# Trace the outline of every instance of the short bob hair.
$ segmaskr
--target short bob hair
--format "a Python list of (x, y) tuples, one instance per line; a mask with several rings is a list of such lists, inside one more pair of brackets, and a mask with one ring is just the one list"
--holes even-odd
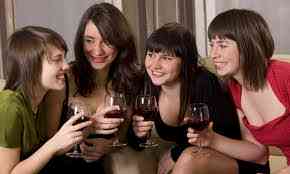
[(266, 22), (263, 17), (256, 12), (251, 10), (241, 9), (232, 9), (217, 15), (209, 25), (208, 34), (209, 39), (219, 38), (223, 39), (227, 38), (232, 40), (236, 42), (238, 47), (240, 58), (241, 69), (243, 74), (245, 87), (249, 89), (256, 90), (262, 89), (266, 83), (266, 76), (269, 60), (272, 56), (274, 51), (274, 41), (268, 26)]
[(6, 85), (4, 89), (16, 90), (17, 88), (22, 87), (25, 94), (30, 97), (33, 97), (41, 86), (41, 82), (42, 64), (44, 58), (50, 59), (49, 53), (51, 45), (52, 46), (64, 51), (66, 55), (67, 50), (67, 46), (63, 38), (59, 34), (54, 31), (50, 29), (38, 26), (26, 26), (13, 33), (8, 40), (8, 44), (6, 49), (7, 55), (8, 69), (8, 77)]
[(136, 90), (136, 78), (138, 63), (134, 38), (129, 24), (124, 16), (120, 11), (120, 10), (111, 4), (107, 3), (97, 3), (88, 8), (83, 15), (78, 27), (74, 45), (75, 61), (72, 67), (72, 72), (74, 76), (78, 93), (83, 96), (89, 96), (93, 90), (99, 86), (98, 81), (96, 81), (94, 68), (90, 64), (85, 55), (84, 50), (84, 42), (83, 38), (86, 26), (89, 21), (92, 21), (99, 31), (104, 41), (117, 49), (118, 53), (115, 59), (112, 63), (110, 67), (108, 78), (106, 82), (106, 90), (108, 87), (108, 83), (112, 82), (113, 91), (131, 92)]
[[(191, 93), (192, 89), (192, 80), (198, 67), (198, 63), (197, 65), (199, 55), (198, 53), (194, 35), (187, 28), (180, 24), (176, 23), (167, 23), (160, 28), (154, 31), (149, 37), (146, 42), (146, 52), (150, 51), (151, 52), (162, 53), (166, 53), (172, 56), (176, 56), (181, 58), (181, 70), (180, 74), (181, 84), (181, 93), (180, 97), (181, 105), (179, 113), (179, 119), (182, 119), (185, 113), (190, 100)], [(153, 92), (158, 98), (160, 91), (160, 87), (155, 87), (152, 83), (151, 86), (153, 88)]]

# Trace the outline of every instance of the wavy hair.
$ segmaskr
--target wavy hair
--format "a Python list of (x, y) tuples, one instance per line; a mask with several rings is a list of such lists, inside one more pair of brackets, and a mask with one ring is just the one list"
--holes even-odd
[(98, 82), (95, 78), (94, 71), (86, 57), (84, 51), (84, 43), (83, 38), (86, 26), (89, 21), (92, 21), (99, 31), (103, 39), (118, 50), (117, 56), (110, 66), (109, 74), (106, 83), (106, 89), (108, 89), (108, 83), (111, 82), (113, 91), (129, 93), (133, 93), (137, 90), (138, 80), (140, 75), (138, 69), (137, 57), (133, 34), (127, 21), (123, 14), (115, 7), (108, 3), (100, 3), (94, 5), (87, 9), (83, 15), (78, 27), (74, 45), (75, 59), (75, 63), (72, 70), (75, 80), (78, 93), (83, 96), (87, 96), (92, 93), (94, 89), (98, 87)]

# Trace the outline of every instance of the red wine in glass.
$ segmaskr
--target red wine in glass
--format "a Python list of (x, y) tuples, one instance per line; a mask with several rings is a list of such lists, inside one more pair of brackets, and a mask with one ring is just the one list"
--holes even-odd
[(137, 108), (135, 112), (136, 112), (136, 115), (140, 115), (144, 117), (144, 121), (154, 121), (155, 113), (156, 113), (155, 109), (152, 109), (141, 107), (136, 106)]
[[(112, 93), (111, 95), (107, 95), (105, 99), (106, 106), (118, 106), (119, 108), (118, 110), (114, 110), (110, 111), (105, 114), (105, 118), (126, 118), (127, 110), (127, 105), (125, 95), (121, 93)], [(116, 138), (116, 139), (111, 146), (116, 147), (118, 148), (123, 147), (127, 145), (126, 143), (122, 143), (119, 139), (120, 138)], [(108, 135), (108, 137), (116, 136), (119, 137), (119, 132), (115, 133), (117, 134)]]
[[(88, 110), (84, 102), (79, 99), (78, 99), (74, 97), (70, 97), (69, 99), (68, 106), (67, 114), (66, 115), (67, 119), (69, 119), (73, 116), (79, 114), (83, 114), (79, 119), (75, 121), (74, 125), (87, 121), (91, 120), (90, 119), (88, 116)], [(74, 158), (82, 158), (82, 153), (78, 144), (77, 144), (72, 148), (73, 149), (65, 154), (68, 156)]]
[(204, 120), (198, 119), (194, 119), (197, 118), (198, 118), (198, 116), (194, 116), (190, 118), (187, 121), (187, 126), (192, 128), (198, 131), (201, 131), (207, 127), (208, 127), (210, 121), (208, 120), (210, 119), (202, 119)]
[[(194, 103), (190, 105), (189, 112), (190, 112), (187, 117), (188, 117), (187, 123), (188, 127), (190, 127), (197, 131), (201, 131), (208, 127), (210, 120), (209, 111), (208, 106), (204, 103)], [(201, 151), (202, 147), (201, 145), (201, 141), (199, 141), (198, 148), (198, 150), (193, 152), (197, 152)]]
[[(156, 113), (158, 110), (158, 108), (155, 96), (149, 95), (138, 95), (136, 99), (135, 106), (135, 114), (138, 115), (143, 116), (145, 122), (146, 121), (154, 121), (155, 119)], [(146, 142), (139, 144), (140, 147), (149, 148), (156, 147), (159, 145), (150, 139), (151, 129), (146, 138), (145, 136)]]
[(125, 118), (125, 115), (127, 113), (123, 110), (114, 110), (107, 112), (105, 115), (106, 118)]

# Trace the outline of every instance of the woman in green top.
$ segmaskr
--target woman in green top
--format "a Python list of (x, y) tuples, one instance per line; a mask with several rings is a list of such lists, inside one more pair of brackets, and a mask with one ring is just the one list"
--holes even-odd
[(64, 60), (65, 55), (67, 51), (67, 47), (62, 37), (55, 32), (46, 28), (33, 26), (29, 26), (21, 29), (12, 34), (8, 42), (7, 52), (8, 68), (8, 76), (7, 83), (3, 91), (0, 92), (0, 174), (17, 173), (38, 173), (51, 159), (55, 155), (64, 153), (76, 143), (80, 142), (84, 138), (80, 129), (90, 125), (91, 121), (73, 125), (76, 120), (82, 116), (79, 114), (74, 116), (63, 125), (62, 127), (52, 138), (48, 139), (46, 135), (45, 128), (46, 122), (45, 111), (42, 103), (45, 99), (46, 93), (50, 90), (61, 90), (65, 87), (64, 74), (69, 67)]

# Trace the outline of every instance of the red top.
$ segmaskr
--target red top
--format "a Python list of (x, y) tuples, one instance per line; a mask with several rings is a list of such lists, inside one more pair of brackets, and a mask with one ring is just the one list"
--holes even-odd
[[(284, 154), (287, 158), (288, 165), (290, 165), (290, 64), (286, 62), (282, 62), (277, 60), (271, 60), (268, 68), (267, 77), (266, 77), (273, 90), (274, 93), (278, 99), (284, 106), (286, 109), (285, 113), (278, 117), (268, 122), (261, 126), (257, 126), (251, 125), (248, 121), (246, 117), (247, 116), (243, 117), (243, 121), (244, 125), (248, 128), (255, 138), (262, 144), (275, 146), (281, 149)], [(242, 95), (241, 87), (236, 81), (230, 81), (229, 85), (236, 107), (242, 111), (241, 106), (241, 93)]]

